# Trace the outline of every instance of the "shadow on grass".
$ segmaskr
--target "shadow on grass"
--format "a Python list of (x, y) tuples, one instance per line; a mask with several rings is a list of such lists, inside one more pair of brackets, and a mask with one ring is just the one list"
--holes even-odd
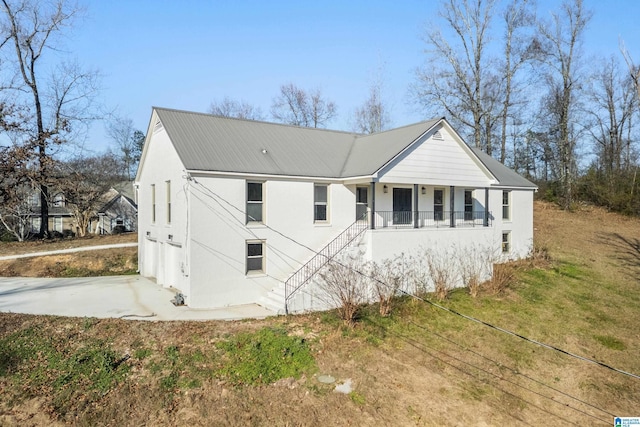
[(614, 248), (616, 253), (615, 258), (621, 261), (624, 267), (629, 267), (632, 271), (634, 276), (640, 280), (640, 239), (636, 238), (630, 238), (623, 236), (618, 233), (603, 233), (599, 236), (603, 241)]

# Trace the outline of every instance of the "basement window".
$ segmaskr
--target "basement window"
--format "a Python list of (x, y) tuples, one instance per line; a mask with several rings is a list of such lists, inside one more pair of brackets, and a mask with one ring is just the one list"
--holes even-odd
[(265, 241), (247, 241), (246, 250), (247, 255), (246, 258), (246, 273), (262, 273), (265, 271), (264, 268)]

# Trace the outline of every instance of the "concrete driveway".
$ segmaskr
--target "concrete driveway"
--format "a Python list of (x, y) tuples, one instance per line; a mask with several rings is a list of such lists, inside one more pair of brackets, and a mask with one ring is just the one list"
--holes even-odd
[(193, 309), (184, 306), (176, 307), (170, 301), (174, 296), (176, 291), (162, 287), (149, 280), (138, 275), (123, 276), (93, 277), (85, 278), (0, 278), (0, 312), (9, 312), (31, 314), (81, 317), (120, 318), (140, 320), (234, 320), (250, 318), (263, 318), (277, 314), (256, 304), (252, 304), (214, 309)]

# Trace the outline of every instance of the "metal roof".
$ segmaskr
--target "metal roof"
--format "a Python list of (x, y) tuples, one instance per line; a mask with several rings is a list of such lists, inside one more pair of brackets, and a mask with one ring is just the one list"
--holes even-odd
[[(156, 114), (166, 131), (186, 169), (194, 171), (209, 171), (248, 174), (299, 176), (337, 179), (373, 175), (443, 119), (435, 119), (369, 135), (338, 131), (300, 127), (264, 122), (230, 118), (200, 113), (154, 107)], [(478, 149), (470, 148), (473, 152), (499, 182), (501, 186), (535, 188), (537, 186)]]
[(490, 171), (498, 181), (498, 186), (525, 188), (537, 189), (537, 185), (518, 174), (481, 150), (474, 147), (470, 147), (473, 152), (479, 159)]

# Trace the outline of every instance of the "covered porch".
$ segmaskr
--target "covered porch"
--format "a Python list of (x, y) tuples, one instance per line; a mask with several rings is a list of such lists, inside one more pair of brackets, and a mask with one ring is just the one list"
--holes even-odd
[(489, 189), (485, 187), (478, 188), (419, 184), (389, 183), (374, 182), (367, 185), (356, 185), (356, 218), (368, 222), (370, 229), (444, 228), (456, 228), (491, 227), (493, 217), (489, 208)]

